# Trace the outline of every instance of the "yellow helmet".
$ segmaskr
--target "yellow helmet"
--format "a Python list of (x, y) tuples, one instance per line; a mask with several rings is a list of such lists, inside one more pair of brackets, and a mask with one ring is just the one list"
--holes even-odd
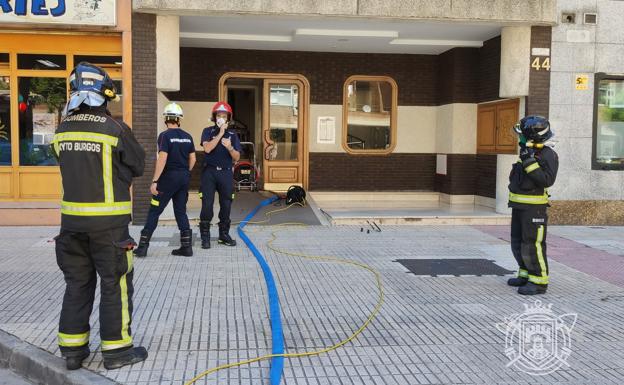
[(174, 102), (170, 102), (172, 103), (167, 104), (164, 109), (163, 114), (165, 121), (178, 121), (183, 118), (183, 111), (181, 107), (181, 106)]

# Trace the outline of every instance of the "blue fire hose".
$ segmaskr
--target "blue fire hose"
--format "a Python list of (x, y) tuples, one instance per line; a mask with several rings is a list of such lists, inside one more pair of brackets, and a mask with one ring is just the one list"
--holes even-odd
[[(266, 283), (268, 293), (272, 340), (272, 354), (284, 354), (284, 340), (279, 300), (278, 294), (273, 275), (269, 266), (264, 257), (245, 233), (243, 229), (262, 207), (268, 206), (280, 198), (275, 196), (262, 201), (253, 211), (251, 211), (237, 227), (237, 231), (240, 237), (251, 251), (260, 265), (263, 272)], [(280, 356), (271, 358), (270, 381), (271, 385), (280, 385), (284, 364), (284, 357)]]

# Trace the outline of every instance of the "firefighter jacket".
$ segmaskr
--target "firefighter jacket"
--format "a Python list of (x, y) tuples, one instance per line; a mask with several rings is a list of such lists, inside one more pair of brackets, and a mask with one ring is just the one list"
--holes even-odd
[(68, 231), (81, 232), (99, 231), (128, 225), (131, 219), (132, 206), (129, 188), (133, 178), (143, 175), (145, 152), (136, 140), (128, 126), (110, 116), (105, 107), (92, 107), (84, 106), (63, 119), (55, 133), (52, 143), (59, 162), (62, 179), (63, 195), (61, 206), (61, 228)]
[(529, 206), (541, 205), (548, 205), (548, 199), (549, 197), (547, 189), (554, 184), (559, 166), (558, 157), (555, 151), (547, 145), (541, 149), (536, 151), (534, 156), (528, 158), (523, 161), (519, 159), (517, 163), (513, 165), (509, 180), (509, 206), (513, 208), (526, 208), (528, 204)]

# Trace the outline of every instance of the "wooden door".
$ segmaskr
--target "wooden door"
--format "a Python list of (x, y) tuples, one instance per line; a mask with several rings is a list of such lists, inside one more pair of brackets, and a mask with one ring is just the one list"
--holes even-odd
[(517, 146), (518, 138), (513, 129), (518, 120), (518, 100), (498, 104), (496, 113), (497, 117), (496, 148), (497, 152), (506, 153), (515, 153)]
[(303, 117), (304, 100), (303, 96), (304, 86), (302, 82), (297, 80), (265, 79), (263, 90), (263, 153), (264, 189), (274, 191), (286, 191), (290, 185), (303, 185), (303, 168), (305, 135)]
[(478, 107), (477, 148), (477, 153), (490, 153), (513, 154), (517, 152), (517, 137), (512, 128), (518, 120), (519, 116), (519, 101), (516, 99), (495, 103), (482, 104)]
[(492, 105), (479, 107), (478, 112), (478, 152), (495, 152), (496, 148), (496, 107)]

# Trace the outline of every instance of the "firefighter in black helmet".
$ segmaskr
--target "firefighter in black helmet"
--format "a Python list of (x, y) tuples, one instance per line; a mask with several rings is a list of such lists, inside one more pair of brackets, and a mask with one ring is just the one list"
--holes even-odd
[(547, 216), (548, 199), (549, 197), (547, 189), (554, 184), (558, 169), (558, 157), (555, 151), (547, 143), (553, 135), (549, 122), (546, 118), (539, 116), (526, 116), (513, 128), (519, 136), (519, 160), (513, 167), (510, 175), (509, 194), (509, 205), (512, 209), (511, 240), (511, 246), (513, 254), (519, 266), (518, 276), (508, 280), (508, 285), (518, 287), (518, 293), (525, 295), (545, 294), (549, 281), (548, 263), (546, 254)]
[(146, 348), (133, 346), (131, 327), (133, 304), (133, 260), (132, 249), (135, 244), (128, 231), (132, 208), (129, 188), (133, 178), (143, 174), (145, 152), (134, 137), (129, 127), (111, 116), (106, 107), (108, 102), (117, 98), (114, 83), (103, 69), (82, 61), (69, 76), (70, 97), (64, 112), (64, 117), (56, 131), (53, 141), (54, 152), (58, 156), (63, 186), (63, 198), (61, 204), (61, 229), (56, 241), (56, 255), (58, 264), (64, 275), (66, 287), (59, 323), (58, 343), (68, 369), (72, 370), (80, 368), (83, 360), (89, 356), (90, 325), (89, 320), (93, 305), (98, 274), (100, 278), (101, 296), (99, 311), (101, 346), (105, 368), (112, 369), (142, 361), (147, 357)]

